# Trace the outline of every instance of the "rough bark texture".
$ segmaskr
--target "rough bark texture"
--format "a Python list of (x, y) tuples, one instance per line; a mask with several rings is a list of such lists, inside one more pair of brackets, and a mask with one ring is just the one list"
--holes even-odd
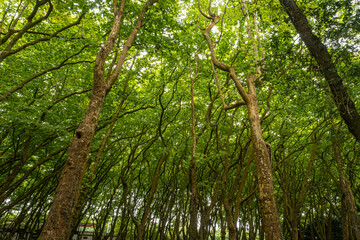
[(274, 195), (273, 180), (269, 153), (267, 145), (263, 138), (260, 122), (259, 113), (257, 104), (255, 84), (256, 77), (250, 74), (247, 78), (248, 94), (237, 77), (234, 68), (219, 61), (216, 57), (215, 48), (209, 35), (212, 28), (219, 22), (220, 17), (215, 14), (211, 11), (211, 2), (210, 0), (209, 15), (207, 15), (200, 9), (200, 1), (198, 0), (199, 12), (205, 17), (212, 21), (205, 30), (204, 37), (211, 53), (211, 59), (214, 65), (219, 69), (228, 72), (235, 85), (235, 86), (246, 105), (248, 109), (248, 114), (251, 130), (251, 140), (255, 155), (257, 170), (257, 174), (259, 189), (259, 197), (264, 229), (266, 239), (282, 239), (282, 231), (281, 227)]
[[(100, 148), (96, 156), (96, 159), (90, 168), (87, 181), (91, 185), (97, 169), (97, 166), (100, 161), (102, 153), (106, 145), (108, 138), (109, 138), (113, 128), (119, 115), (123, 105), (126, 100), (126, 91), (128, 83), (130, 77), (130, 73), (126, 79), (124, 84), (123, 95), (122, 99), (112, 120), (100, 146)], [(82, 187), (81, 191), (77, 200), (77, 203), (75, 207), (74, 207), (72, 219), (72, 228), (71, 226), (73, 233), (77, 230), (78, 225), (81, 220), (81, 211), (82, 211), (84, 207), (86, 202), (86, 199), (92, 187), (88, 186), (86, 187)], [(130, 68), (131, 70), (133, 66), (136, 58), (134, 57), (132, 64)]]
[(92, 141), (95, 131), (102, 106), (104, 100), (106, 95), (106, 87), (101, 85), (94, 89), (92, 98), (83, 122), (77, 130), (71, 145), (65, 167), (61, 175), (60, 179), (50, 211), (42, 232), (39, 239), (49, 240), (52, 239), (68, 239), (71, 229), (71, 219), (74, 206), (79, 193), (79, 181), (81, 181), (83, 177), (90, 145)]
[(135, 26), (132, 32), (125, 43), (122, 51), (114, 69), (107, 81), (104, 78), (104, 70), (105, 62), (118, 36), (121, 24), (122, 13), (125, 5), (125, 0), (122, 0), (119, 9), (114, 9), (115, 17), (111, 31), (106, 42), (99, 51), (95, 62), (94, 75), (94, 84), (92, 97), (89, 106), (82, 123), (76, 132), (70, 147), (69, 154), (63, 171), (60, 178), (59, 184), (56, 190), (53, 202), (50, 208), (49, 214), (39, 238), (42, 240), (49, 240), (68, 239), (71, 232), (71, 222), (73, 211), (78, 199), (84, 174), (88, 164), (88, 154), (98, 122), (103, 103), (108, 92), (119, 75), (129, 49), (139, 30), (142, 25), (142, 21), (146, 12), (150, 6), (154, 4), (158, 0), (148, 0), (140, 13)]
[(319, 65), (330, 88), (332, 93), (332, 96), (335, 102), (341, 116), (344, 120), (350, 132), (354, 135), (358, 142), (360, 142), (360, 116), (356, 109), (355, 105), (348, 94), (343, 83), (331, 58), (326, 47), (317, 36), (314, 35), (308, 22), (306, 17), (293, 0), (279, 0), (281, 4), (285, 9), (297, 31), (312, 55), (316, 60)]
[(274, 194), (272, 171), (270, 160), (270, 156), (265, 142), (263, 138), (260, 123), (258, 108), (256, 98), (254, 83), (255, 77), (253, 76), (248, 77), (248, 82), (251, 82), (248, 101), (247, 104), (249, 117), (251, 128), (251, 135), (255, 156), (257, 168), (257, 174), (259, 189), (259, 196), (263, 225), (266, 239), (277, 240), (282, 238), (282, 231)]

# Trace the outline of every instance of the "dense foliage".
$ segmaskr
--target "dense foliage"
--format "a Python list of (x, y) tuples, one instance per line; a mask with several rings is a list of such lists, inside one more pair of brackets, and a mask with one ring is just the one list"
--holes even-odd
[[(126, 57), (122, 70), (105, 98), (88, 155), (89, 162), (82, 179), (82, 186), (74, 215), (73, 235), (80, 223), (94, 223), (96, 239), (117, 236), (121, 239), (134, 239), (141, 234), (142, 239), (188, 239), (190, 226), (191, 172), (193, 159), (196, 167), (196, 198), (198, 239), (225, 239), (230, 224), (235, 223), (237, 238), (242, 239), (265, 239), (258, 195), (258, 182), (247, 110), (243, 105), (230, 106), (242, 100), (228, 73), (215, 68), (212, 64), (209, 48), (203, 35), (210, 22), (199, 11), (198, 2), (190, 0), (159, 0), (146, 12), (143, 24)], [(241, 83), (245, 84), (247, 74), (256, 74), (257, 101), (264, 140), (271, 146), (271, 161), (275, 195), (284, 239), (324, 239), (357, 239), (348, 212), (343, 190), (345, 185), (351, 190), (357, 208), (360, 203), (360, 146), (340, 116), (327, 83), (316, 61), (305, 46), (279, 1), (250, 0), (232, 1), (217, 0), (212, 2), (212, 11), (221, 18), (210, 34), (218, 59), (234, 68)], [(88, 108), (92, 94), (95, 62), (98, 52), (107, 40), (114, 21), (113, 4), (110, 0), (74, 1), (24, 0), (0, 1), (0, 227), (0, 239), (8, 239), (16, 233), (35, 238), (42, 228), (49, 211), (76, 130), (81, 123)], [(358, 110), (360, 105), (360, 5), (358, 0), (298, 0), (297, 3), (307, 17), (314, 33), (326, 46), (347, 91)], [(120, 31), (105, 64), (105, 78), (112, 73), (113, 65), (134, 27), (137, 18), (146, 1), (128, 0), (125, 6)], [(202, 0), (199, 5), (205, 13), (210, 2)], [(195, 128), (196, 152), (191, 128)], [(194, 86), (193, 95), (191, 91), (192, 79)]]

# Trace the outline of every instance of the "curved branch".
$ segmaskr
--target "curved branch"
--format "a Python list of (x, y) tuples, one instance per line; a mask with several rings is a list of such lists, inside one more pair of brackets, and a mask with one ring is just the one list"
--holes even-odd
[(51, 71), (59, 69), (64, 66), (67, 65), (72, 65), (80, 63), (89, 63), (92, 61), (81, 61), (69, 63), (66, 63), (67, 61), (76, 56), (80, 54), (85, 48), (89, 46), (90, 45), (85, 45), (81, 50), (67, 58), (62, 62), (58, 65), (54, 67), (47, 69), (41, 72), (36, 74), (29, 78), (25, 80), (15, 87), (11, 89), (7, 92), (4, 95), (0, 96), (0, 101), (1, 101), (7, 98), (12, 94), (22, 88), (28, 83), (37, 78)]
[(216, 14), (212, 12), (211, 8), (212, 2), (213, 1), (209, 0), (209, 6), (208, 10), (209, 14), (212, 18), (216, 17)]
[[(27, 18), (26, 18), (28, 22), (20, 31), (20, 32), (12, 41), (12, 42), (15, 41), (14, 44), (16, 43), (18, 39), (22, 37), (22, 36), (26, 31), (39, 23), (44, 20), (48, 18), (52, 10), (52, 5), (49, 1), (50, 7), (46, 15), (34, 22), (32, 22), (32, 20), (35, 16), (38, 11), (38, 9), (43, 5), (50, 0), (45, 0), (43, 1), (37, 1), (35, 5), (33, 10)], [(0, 45), (4, 44), (16, 31), (15, 30), (10, 28), (8, 32), (6, 33), (4, 37), (0, 39)]]
[[(11, 50), (12, 48), (25, 33), (31, 28), (43, 21), (47, 19), (50, 15), (53, 9), (53, 5), (52, 5), (51, 1), (47, 0), (43, 1), (37, 1), (37, 2), (32, 12), (27, 19), (29, 21), (28, 22), (17, 34), (9, 43), (5, 48), (0, 54), (0, 62), (4, 60), (7, 57), (13, 54)], [(40, 6), (41, 6), (48, 2), (49, 4), (49, 8), (45, 15), (33, 23), (32, 20), (36, 14)], [(10, 29), (8, 33), (1, 39), (0, 40), (0, 45), (4, 44), (13, 34), (17, 32), (13, 29)]]
[(93, 89), (85, 89), (85, 90), (73, 92), (66, 95), (57, 99), (51, 104), (47, 106), (45, 110), (42, 114), (40, 118), (40, 121), (43, 121), (48, 110), (50, 110), (52, 108), (58, 103), (65, 99), (74, 95), (82, 94), (88, 92), (92, 90)]
[(220, 41), (222, 37), (223, 31), (223, 23), (224, 17), (226, 13), (227, 7), (230, 2), (230, 0), (229, 0), (225, 6), (225, 9), (221, 19), (220, 35), (218, 40), (216, 42), (217, 45)]
[(213, 18), (205, 14), (202, 10), (200, 4), (200, 0), (198, 0), (198, 8), (201, 14), (206, 18), (210, 20), (214, 19)]
[[(47, 41), (55, 37), (60, 33), (76, 25), (78, 25), (85, 14), (81, 14), (77, 21), (66, 26), (51, 34), (47, 37), (39, 38), (33, 41), (27, 43), (21, 46), (14, 50), (10, 50), (13, 46), (12, 42), (10, 43), (0, 55), (0, 62), (4, 60), (7, 57), (14, 54), (19, 52), (30, 46), (34, 45), (40, 42)], [(17, 38), (20, 33), (15, 37)], [(23, 34), (22, 32), (21, 37)]]
[(229, 72), (231, 78), (232, 78), (236, 88), (241, 96), (245, 102), (246, 104), (248, 101), (248, 95), (237, 77), (233, 67), (225, 64), (221, 62), (216, 58), (215, 49), (213, 44), (209, 35), (213, 27), (219, 22), (220, 18), (219, 16), (215, 16), (215, 17), (207, 28), (203, 35), (206, 40), (211, 53), (211, 59), (215, 66), (220, 69), (224, 71)]

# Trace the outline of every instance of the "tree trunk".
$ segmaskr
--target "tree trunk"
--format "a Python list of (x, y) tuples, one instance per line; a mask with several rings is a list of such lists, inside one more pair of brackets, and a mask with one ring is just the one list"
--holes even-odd
[(199, 10), (204, 17), (212, 20), (209, 26), (205, 30), (204, 37), (208, 45), (211, 55), (211, 59), (214, 65), (219, 69), (228, 72), (235, 85), (235, 86), (246, 105), (248, 110), (248, 117), (250, 122), (251, 134), (251, 140), (255, 155), (257, 170), (257, 174), (259, 189), (259, 197), (265, 236), (266, 239), (282, 239), (282, 232), (276, 204), (274, 194), (272, 171), (270, 160), (271, 154), (271, 150), (269, 150), (267, 143), (264, 141), (260, 124), (259, 114), (256, 97), (255, 81), (256, 77), (251, 74), (247, 76), (248, 94), (246, 91), (237, 76), (233, 67), (219, 61), (216, 57), (215, 48), (209, 35), (212, 28), (219, 22), (220, 17), (211, 11), (211, 2), (210, 0), (209, 15), (204, 14), (200, 7), (200, 0), (198, 1)]
[(297, 217), (299, 216), (293, 216), (290, 223), (291, 225), (291, 230), (292, 240), (298, 240), (298, 235), (299, 237), (298, 230), (298, 224)]
[[(197, 77), (198, 76), (192, 77), (192, 70), (191, 66), (190, 59), (188, 60), (189, 64), (190, 71), (191, 87), (191, 98), (192, 120), (192, 125), (191, 127), (193, 143), (192, 146), (192, 153), (190, 162), (189, 177), (190, 185), (191, 189), (190, 204), (190, 217), (189, 236), (189, 240), (194, 240), (198, 238), (198, 233), (197, 228), (198, 224), (197, 197), (197, 192), (196, 169), (196, 162), (195, 158), (196, 148), (196, 144), (195, 121), (195, 117), (194, 94), (194, 82)], [(197, 62), (196, 64), (196, 74), (197, 72)]]
[(152, 182), (148, 197), (146, 204), (144, 208), (144, 213), (143, 213), (141, 221), (137, 224), (137, 240), (139, 240), (143, 239), (144, 232), (147, 221), (150, 214), (151, 206), (153, 199), (157, 190), (159, 178), (160, 178), (162, 171), (161, 173), (162, 166), (170, 154), (170, 153), (167, 149), (166, 152), (159, 161), (156, 170), (155, 174), (156, 174)]
[(249, 92), (247, 105), (249, 118), (251, 127), (251, 137), (254, 150), (257, 169), (257, 174), (259, 190), (259, 196), (262, 218), (265, 235), (265, 239), (282, 239), (282, 231), (276, 205), (274, 194), (272, 171), (269, 152), (267, 145), (263, 138), (261, 129), (259, 116), (254, 84), (255, 76), (248, 76), (248, 83), (250, 91)]
[[(336, 160), (338, 167), (340, 182), (339, 180), (339, 184), (342, 194), (342, 198), (345, 200), (342, 200), (342, 210), (346, 211), (347, 213), (346, 215), (341, 217), (347, 218), (345, 217), (348, 216), (350, 217), (350, 224), (352, 232), (355, 234), (355, 238), (356, 240), (360, 240), (360, 225), (358, 220), (357, 211), (357, 207), (356, 207), (354, 198), (349, 181), (346, 179), (345, 174), (343, 170), (343, 163), (341, 159), (342, 157), (341, 151), (341, 147), (338, 136), (335, 136), (336, 139), (332, 139), (333, 141), (333, 146), (334, 156)], [(346, 232), (346, 229), (342, 230)]]
[(220, 204), (219, 208), (218, 213), (219, 211), (220, 221), (220, 235), (221, 240), (225, 240), (226, 234), (226, 229), (225, 222), (223, 218), (222, 210), (222, 206)]
[(235, 222), (233, 217), (232, 208), (231, 204), (225, 199), (225, 193), (222, 193), (221, 196), (223, 204), (225, 211), (225, 215), (228, 228), (229, 236), (229, 240), (236, 240), (236, 233), (237, 231)]
[(38, 240), (47, 240), (68, 239), (71, 233), (71, 224), (73, 211), (78, 199), (84, 174), (88, 165), (88, 155), (98, 122), (103, 103), (108, 92), (111, 88), (118, 76), (121, 70), (128, 52), (137, 34), (141, 27), (144, 16), (150, 6), (154, 4), (158, 0), (148, 0), (139, 14), (136, 24), (132, 32), (127, 39), (114, 69), (112, 73), (107, 78), (107, 82), (104, 78), (104, 70), (105, 62), (111, 51), (118, 36), (121, 24), (122, 17), (125, 4), (125, 0), (122, 0), (118, 9), (114, 9), (115, 16), (112, 27), (106, 42), (100, 49), (96, 58), (94, 70), (94, 81), (93, 92), (91, 100), (83, 121), (80, 126), (76, 131), (75, 135), (71, 144), (68, 157), (57, 188), (50, 210), (43, 229)]
[(344, 195), (342, 195), (341, 202), (341, 216), (342, 234), (342, 239), (345, 240), (349, 240), (350, 238), (349, 230), (350, 228), (350, 223), (349, 225), (350, 220), (348, 208), (346, 202)]
[(106, 94), (106, 86), (104, 84), (98, 86), (94, 89), (92, 98), (83, 122), (77, 130), (71, 145), (65, 167), (61, 175), (60, 179), (50, 211), (42, 232), (39, 238), (44, 240), (57, 239), (68, 239), (71, 229), (71, 223), (72, 213), (74, 206), (79, 194), (79, 186), (85, 172), (89, 149), (94, 135), (100, 113)]
[(355, 105), (348, 94), (343, 84), (342, 79), (339, 75), (335, 66), (327, 50), (327, 48), (318, 37), (313, 34), (310, 26), (305, 15), (303, 13), (293, 0), (280, 0), (281, 5), (284, 7), (297, 31), (312, 55), (317, 61), (331, 90), (333, 98), (341, 116), (344, 120), (350, 132), (354, 135), (358, 142), (360, 142), (360, 116), (356, 109)]

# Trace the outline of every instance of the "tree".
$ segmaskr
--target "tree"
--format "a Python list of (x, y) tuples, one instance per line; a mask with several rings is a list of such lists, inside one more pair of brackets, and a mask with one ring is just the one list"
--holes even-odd
[(150, 6), (154, 4), (157, 0), (148, 0), (139, 14), (134, 28), (125, 43), (118, 59), (117, 58), (118, 52), (116, 52), (112, 65), (109, 70), (109, 75), (105, 76), (105, 63), (116, 42), (120, 30), (125, 6), (125, 0), (123, 0), (119, 3), (113, 0), (113, 8), (114, 16), (113, 25), (106, 42), (99, 51), (95, 61), (93, 94), (83, 121), (76, 131), (74, 138), (70, 146), (69, 154), (63, 171), (51, 206), (50, 211), (39, 239), (65, 239), (70, 237), (71, 225), (72, 213), (78, 201), (81, 183), (88, 165), (88, 155), (90, 147), (98, 122), (99, 117), (104, 100), (107, 94), (118, 77), (123, 66), (125, 59), (134, 40), (143, 23), (143, 19)]
[[(283, 7), (278, 1), (187, 1), (134, 1), (0, 1), (0, 39), (9, 33), (11, 24), (17, 19), (13, 33), (0, 47), (1, 52), (30, 22), (27, 18), (39, 4), (32, 21), (41, 20), (18, 38), (11, 51), (36, 40), (46, 38), (5, 57), (0, 64), (0, 239), (20, 238), (37, 239), (43, 229), (42, 237), (59, 229), (65, 238), (80, 238), (87, 231), (80, 226), (91, 225), (95, 239), (262, 239), (328, 239), (333, 238), (356, 239), (360, 187), (359, 170), (360, 144), (347, 129), (332, 99), (332, 95), (318, 64), (301, 40)], [(353, 1), (311, 0), (301, 5), (312, 31), (324, 42), (349, 95), (355, 104), (360, 100), (358, 79), (360, 63), (357, 51), (360, 41), (357, 24), (360, 14)], [(211, 5), (202, 14), (199, 10), (199, 2), (202, 7)], [(135, 29), (143, 12), (141, 28)], [(58, 30), (70, 25), (70, 27), (55, 35)]]
[(234, 68), (219, 61), (215, 54), (215, 48), (209, 35), (212, 29), (219, 21), (220, 17), (212, 12), (211, 7), (211, 0), (209, 3), (209, 10), (208, 15), (202, 12), (200, 5), (200, 1), (198, 0), (199, 10), (203, 16), (211, 21), (210, 25), (205, 29), (204, 37), (207, 43), (211, 53), (212, 64), (223, 71), (228, 72), (244, 102), (238, 105), (246, 105), (247, 107), (250, 124), (252, 145), (257, 166), (257, 174), (259, 186), (259, 196), (263, 221), (266, 238), (271, 239), (282, 239), (282, 233), (279, 216), (277, 210), (274, 194), (273, 179), (271, 169), (271, 148), (263, 139), (256, 96), (255, 82), (257, 79), (255, 75), (249, 74), (246, 78), (248, 92), (245, 91), (236, 74)]
[(360, 116), (353, 101), (350, 97), (344, 85), (342, 79), (339, 75), (337, 69), (332, 60), (325, 45), (321, 41), (318, 37), (314, 35), (308, 22), (306, 17), (293, 0), (280, 0), (280, 2), (286, 11), (297, 31), (312, 55), (316, 60), (319, 65), (330, 88), (332, 95), (341, 117), (343, 118), (348, 127), (350, 132), (354, 135), (358, 142), (360, 140)]

